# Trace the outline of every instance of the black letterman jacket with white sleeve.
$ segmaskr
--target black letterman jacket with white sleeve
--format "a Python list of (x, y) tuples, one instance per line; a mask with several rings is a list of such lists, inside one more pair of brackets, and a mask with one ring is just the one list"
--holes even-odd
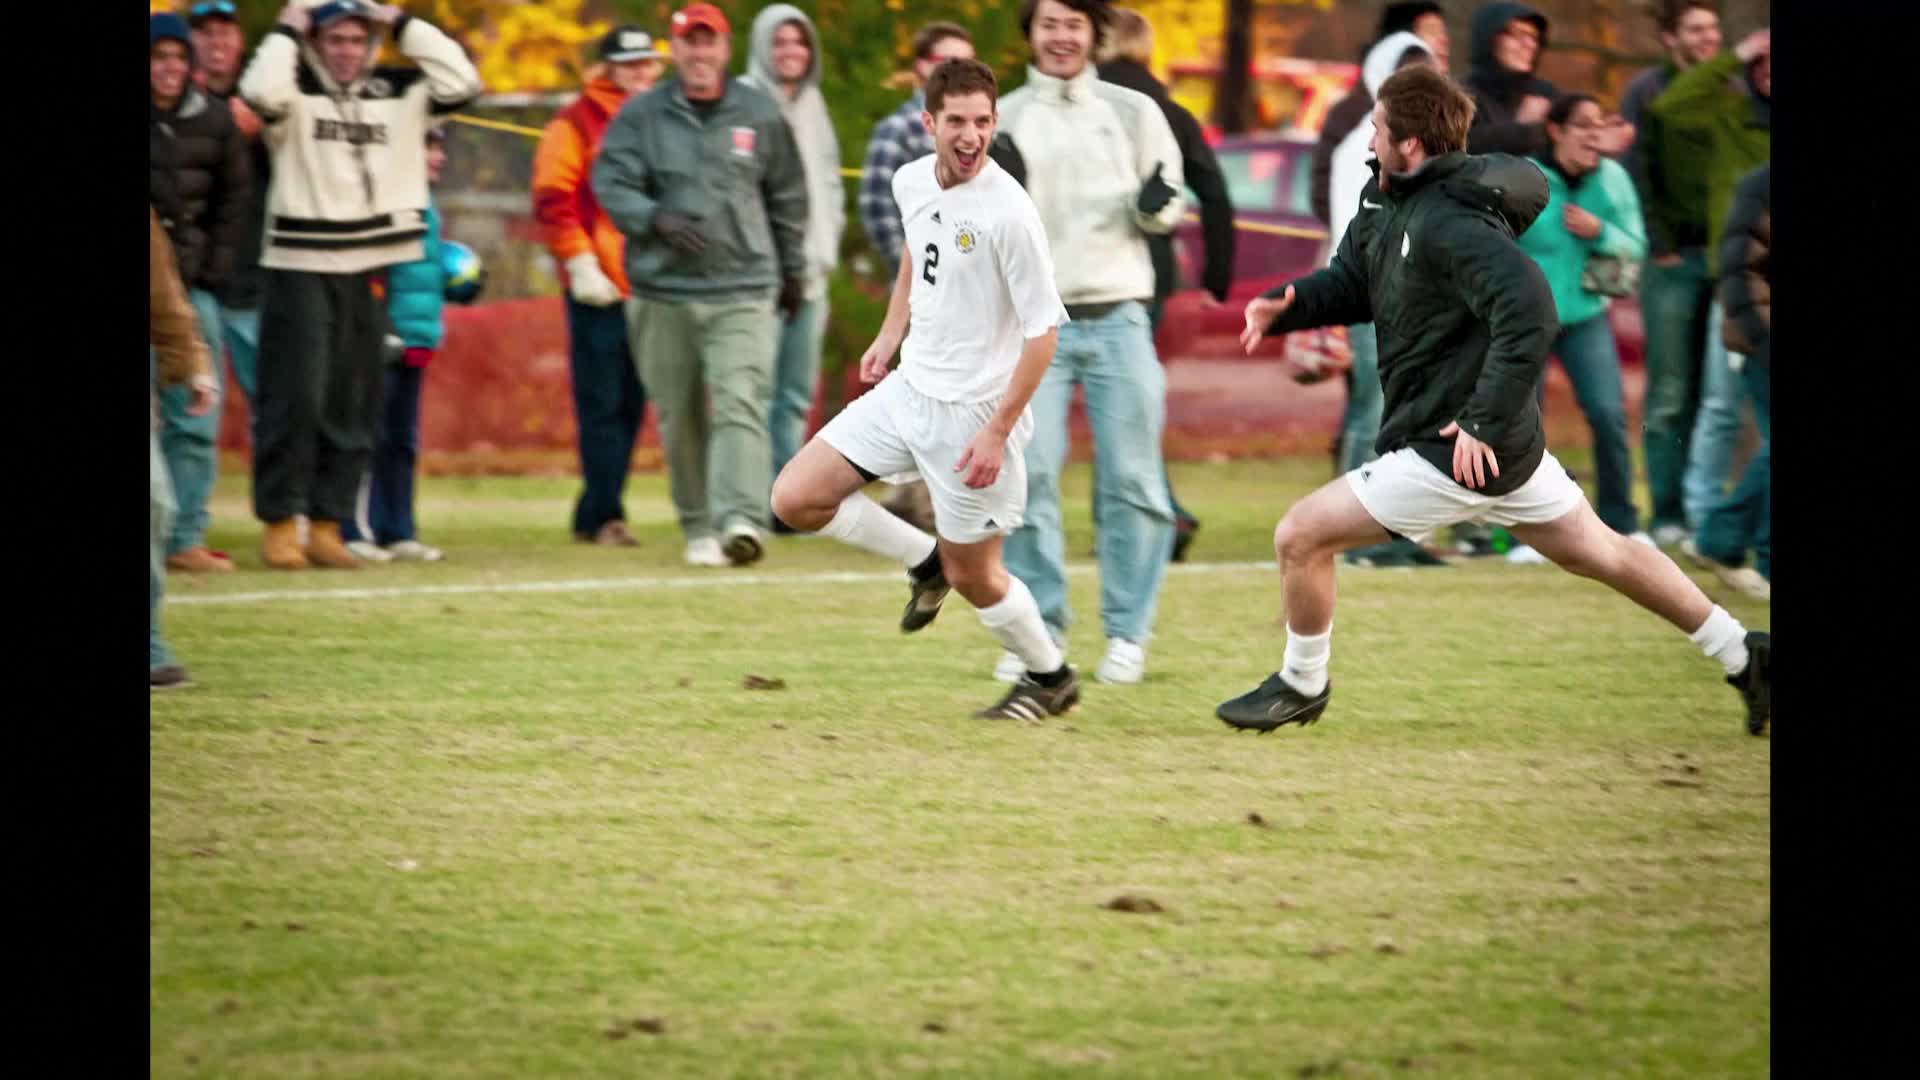
[(479, 73), (458, 42), (424, 20), (403, 15), (392, 25), (396, 46), (419, 67), (374, 67), (372, 62), (355, 81), (342, 87), (331, 78), (312, 46), (283, 25), (266, 35), (239, 83), (239, 93), (263, 118), (273, 165), (261, 266), (275, 269), (330, 273), (356, 273), (422, 258), (428, 200), (424, 140), (431, 118), (463, 108), (482, 91)]

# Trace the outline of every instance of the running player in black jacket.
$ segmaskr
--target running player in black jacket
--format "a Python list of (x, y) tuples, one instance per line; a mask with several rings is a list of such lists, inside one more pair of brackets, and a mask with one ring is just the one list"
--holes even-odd
[(1376, 173), (1331, 265), (1248, 304), (1243, 343), (1250, 354), (1265, 334), (1373, 321), (1377, 326), (1386, 415), (1375, 447), (1380, 456), (1293, 505), (1276, 529), (1275, 546), (1284, 581), (1288, 637), (1282, 667), (1261, 686), (1218, 707), (1216, 715), (1233, 727), (1266, 732), (1285, 724), (1316, 721), (1329, 699), (1328, 665), (1338, 552), (1400, 535), (1417, 541), (1445, 526), (1470, 520), (1505, 525), (1517, 538), (1573, 573), (1601, 581), (1671, 622), (1723, 668), (1746, 702), (1749, 732), (1761, 734), (1770, 718), (1770, 637), (1747, 631), (1660, 551), (1616, 533), (1600, 522), (1580, 489), (1547, 451), (1535, 391), (1558, 326), (1545, 277), (1514, 242), (1548, 202), (1545, 178), (1532, 163), (1505, 155), (1468, 156), (1464, 151), (1473, 103), (1456, 84), (1428, 66), (1399, 71), (1382, 85), (1372, 119)]

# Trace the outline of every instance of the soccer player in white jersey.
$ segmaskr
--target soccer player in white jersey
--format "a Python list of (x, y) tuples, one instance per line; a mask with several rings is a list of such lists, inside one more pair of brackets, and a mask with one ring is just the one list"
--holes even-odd
[[(974, 604), (983, 623), (1027, 668), (1002, 700), (976, 716), (1032, 722), (1070, 711), (1079, 701), (1079, 680), (1045, 626), (1032, 593), (1002, 563), (1002, 541), (1023, 522), (1028, 483), (1023, 453), (1034, 431), (1028, 404), (1054, 355), (1058, 327), (1067, 320), (1039, 212), (1019, 184), (987, 155), (997, 122), (997, 83), (990, 69), (973, 59), (952, 59), (933, 69), (926, 86), (923, 121), (934, 135), (935, 153), (899, 168), (891, 182), (906, 234), (899, 271), (881, 332), (861, 359), (862, 380), (880, 385), (845, 408), (782, 470), (771, 493), (774, 513), (795, 530), (817, 532), (901, 562), (909, 569), (911, 594), (900, 627), (910, 633), (932, 622), (950, 588)], [(916, 473), (929, 485), (938, 540), (895, 517), (860, 490), (875, 478), (903, 479)], [(898, 371), (887, 373), (896, 348), (902, 353)]]

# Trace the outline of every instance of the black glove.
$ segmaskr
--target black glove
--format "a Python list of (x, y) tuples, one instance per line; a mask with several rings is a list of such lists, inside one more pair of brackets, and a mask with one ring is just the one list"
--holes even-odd
[(673, 247), (689, 254), (697, 255), (702, 253), (706, 246), (706, 240), (700, 228), (702, 220), (677, 211), (661, 209), (655, 212), (652, 224), (652, 231)]
[(1136, 208), (1141, 214), (1154, 215), (1167, 206), (1176, 194), (1176, 190), (1161, 178), (1163, 163), (1157, 162), (1153, 172), (1141, 189), (1136, 202)]
[(1026, 185), (1026, 169), (1022, 155), (1009, 136), (1004, 133), (997, 133), (988, 147), (989, 157), (1014, 178), (1024, 189)]
[(788, 278), (783, 281), (777, 301), (777, 306), (781, 313), (784, 321), (791, 322), (799, 308), (804, 302), (804, 284), (799, 278)]

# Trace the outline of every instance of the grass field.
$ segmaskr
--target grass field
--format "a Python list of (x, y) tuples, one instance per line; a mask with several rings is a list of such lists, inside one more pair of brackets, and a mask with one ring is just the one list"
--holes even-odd
[[(1682, 636), (1588, 581), (1494, 560), (1430, 571), (1341, 571), (1331, 706), (1320, 725), (1261, 738), (1228, 732), (1210, 712), (1278, 664), (1278, 577), (1267, 561), (1274, 518), (1326, 474), (1318, 460), (1177, 466), (1176, 488), (1206, 522), (1191, 565), (1169, 574), (1144, 686), (1089, 689), (1078, 714), (1035, 727), (969, 720), (1003, 688), (986, 677), (998, 649), (957, 596), (933, 628), (906, 639), (893, 626), (906, 590), (880, 562), (817, 539), (782, 540), (752, 573), (684, 569), (659, 476), (636, 476), (628, 499), (641, 550), (594, 550), (567, 542), (571, 479), (443, 479), (422, 489), (422, 535), (450, 551), (445, 564), (280, 576), (261, 572), (242, 476), (222, 479), (212, 540), (243, 564), (222, 581), (170, 581), (167, 634), (199, 685), (153, 699), (150, 727), (150, 1063), (153, 1076), (1133, 1076), (1756, 1076), (1770, 1071), (1769, 741), (1745, 735), (1738, 696)], [(1082, 468), (1068, 478), (1076, 613), (1068, 657), (1089, 674), (1101, 651)], [(1767, 628), (1767, 610), (1700, 582), (1750, 627)], [(751, 673), (785, 688), (744, 690)]]

